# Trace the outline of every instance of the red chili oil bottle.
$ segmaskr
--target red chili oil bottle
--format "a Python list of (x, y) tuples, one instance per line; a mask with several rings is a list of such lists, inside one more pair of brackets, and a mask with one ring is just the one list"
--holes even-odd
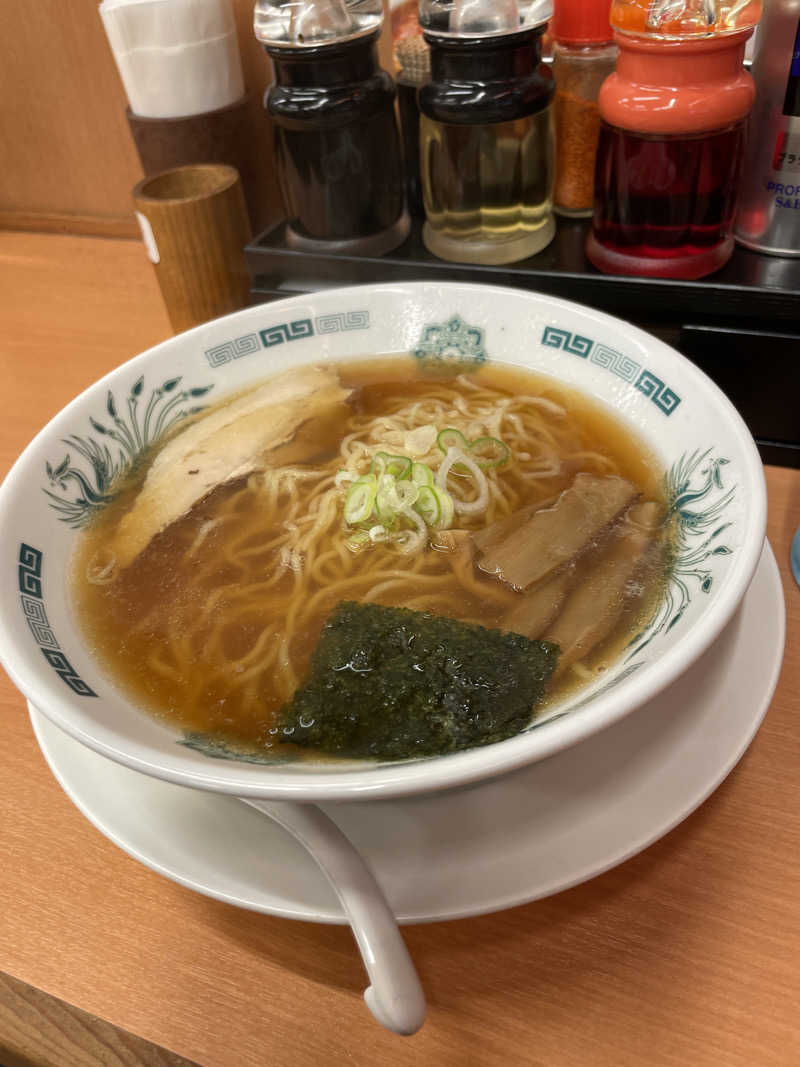
[(587, 255), (596, 267), (608, 273), (694, 279), (710, 274), (725, 265), (733, 250), (732, 228), (744, 149), (745, 123), (754, 101), (754, 84), (743, 66), (745, 44), (760, 13), (760, 3), (735, 4), (705, 0), (685, 0), (680, 5), (666, 0), (616, 0), (610, 11), (619, 51), (617, 70), (605, 82), (598, 97), (602, 122), (597, 152), (593, 226), (587, 244)]

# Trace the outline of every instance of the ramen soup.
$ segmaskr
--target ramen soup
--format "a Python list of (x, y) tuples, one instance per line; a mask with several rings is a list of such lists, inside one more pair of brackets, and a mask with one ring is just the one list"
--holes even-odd
[(660, 465), (640, 439), (587, 396), (527, 371), (495, 366), (456, 376), (428, 373), (409, 358), (297, 368), (206, 410), (159, 444), (127, 479), (81, 538), (71, 580), (80, 623), (100, 663), (133, 700), (162, 719), (238, 751), (273, 758), (406, 758), (444, 753), (511, 737), (566, 693), (608, 669), (655, 607), (668, 568), (670, 538)]

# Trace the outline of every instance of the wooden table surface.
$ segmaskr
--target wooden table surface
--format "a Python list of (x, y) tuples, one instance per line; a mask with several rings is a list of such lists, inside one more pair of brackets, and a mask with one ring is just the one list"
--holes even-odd
[[(800, 1064), (800, 736), (797, 695), (800, 684), (800, 594), (787, 569), (791, 534), (800, 522), (800, 472), (769, 468), (769, 534), (783, 575), (788, 617), (787, 649), (781, 681), (765, 723), (739, 766), (704, 805), (666, 838), (602, 877), (550, 899), (487, 917), (405, 929), (429, 999), (429, 1021), (409, 1040), (386, 1034), (370, 1019), (361, 999), (365, 978), (348, 929), (264, 917), (206, 899), (153, 873), (117, 849), (83, 818), (55, 783), (34, 741), (24, 701), (4, 675), (0, 681), (4, 757), (0, 793), (0, 1064), (180, 1064), (182, 1057), (210, 1067), (304, 1067), (308, 1065), (475, 1065), (763, 1067)], [(145, 250), (133, 241), (0, 233), (0, 474), (8, 467), (40, 426), (99, 375), (170, 333)]]

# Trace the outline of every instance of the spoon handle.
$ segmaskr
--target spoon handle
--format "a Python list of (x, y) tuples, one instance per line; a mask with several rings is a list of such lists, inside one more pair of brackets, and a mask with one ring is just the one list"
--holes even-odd
[(349, 921), (371, 983), (364, 993), (365, 1002), (375, 1018), (388, 1029), (403, 1036), (413, 1034), (423, 1025), (426, 1011), (425, 997), (417, 974), (392, 912), (381, 888), (361, 855), (335, 823), (314, 804), (285, 801), (270, 801), (242, 798), (247, 803), (273, 819), (297, 839), (316, 861), (335, 891)]

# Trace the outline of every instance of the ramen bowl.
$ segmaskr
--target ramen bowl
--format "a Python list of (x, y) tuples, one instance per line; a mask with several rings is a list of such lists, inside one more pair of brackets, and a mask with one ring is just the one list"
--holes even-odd
[[(22, 693), (59, 727), (94, 750), (133, 769), (186, 786), (261, 799), (352, 800), (423, 793), (473, 783), (550, 756), (642, 707), (686, 670), (717, 637), (738, 606), (754, 574), (765, 536), (766, 496), (762, 467), (754, 442), (735, 409), (714, 384), (685, 358), (648, 334), (613, 317), (549, 296), (478, 285), (417, 283), (354, 287), (302, 296), (246, 309), (172, 338), (115, 369), (64, 408), (25, 449), (0, 490), (3, 599), (0, 605), (0, 659)], [(236, 752), (213, 738), (190, 737), (137, 706), (94, 657), (77, 624), (68, 583), (70, 560), (84, 525), (113, 492), (114, 479), (132, 465), (143, 448), (203, 405), (293, 367), (409, 353), (412, 359), (465, 373), (492, 361), (530, 369), (595, 398), (648, 444), (665, 470), (665, 496), (677, 528), (673, 567), (653, 615), (612, 667), (575, 693), (548, 707), (525, 730), (507, 740), (450, 755), (400, 762), (271, 762)]]

